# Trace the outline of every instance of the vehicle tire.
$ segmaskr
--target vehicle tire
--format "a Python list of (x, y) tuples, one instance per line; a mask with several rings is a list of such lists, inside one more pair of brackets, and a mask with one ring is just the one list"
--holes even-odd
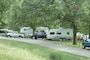
[(33, 39), (35, 39), (34, 35), (32, 38)]
[(33, 36), (29, 37), (33, 39)]
[(21, 38), (22, 38), (22, 36), (18, 36)]
[(45, 36), (44, 38), (46, 39), (48, 37)]
[(37, 39), (37, 36), (35, 36), (35, 39)]
[(44, 39), (44, 37), (41, 38)]
[(82, 47), (84, 50), (86, 48), (83, 44)]
[(37, 39), (36, 35), (35, 38), (36, 39)]
[(37, 36), (36, 35), (32, 36), (36, 39), (37, 39)]

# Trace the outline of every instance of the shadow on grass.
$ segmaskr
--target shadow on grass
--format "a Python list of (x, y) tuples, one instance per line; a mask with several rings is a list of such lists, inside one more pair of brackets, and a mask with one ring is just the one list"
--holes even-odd
[(58, 54), (54, 53), (51, 53), (50, 56), (50, 60), (62, 60), (62, 58), (61, 54), (57, 53)]
[(90, 58), (84, 57), (79, 57), (76, 55), (70, 54), (70, 55), (66, 53), (59, 53), (55, 52), (57, 53), (53, 52), (51, 53), (50, 54), (50, 60), (90, 60)]

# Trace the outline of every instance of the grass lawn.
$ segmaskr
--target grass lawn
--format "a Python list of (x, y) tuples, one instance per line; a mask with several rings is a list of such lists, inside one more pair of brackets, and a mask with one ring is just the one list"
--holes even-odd
[(82, 41), (80, 40), (77, 41), (77, 45), (73, 45), (72, 41), (57, 41), (45, 40), (52, 43), (64, 45), (73, 47), (82, 48)]
[(72, 54), (60, 51), (52, 49), (45, 47), (40, 46), (33, 44), (26, 43), (20, 42), (10, 41), (4, 40), (0, 40), (0, 60), (90, 60), (89, 58), (85, 57)]

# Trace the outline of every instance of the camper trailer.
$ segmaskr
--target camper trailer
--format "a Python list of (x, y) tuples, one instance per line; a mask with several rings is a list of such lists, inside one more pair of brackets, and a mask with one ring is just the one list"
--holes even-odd
[(6, 36), (7, 30), (9, 29), (0, 29), (0, 36)]
[(30, 27), (23, 27), (20, 29), (20, 33), (22, 33), (26, 36), (24, 37), (32, 37), (33, 35), (33, 29)]
[(48, 33), (46, 38), (49, 39), (54, 40), (58, 40), (62, 39), (67, 40), (72, 40), (73, 38), (73, 30), (71, 29), (65, 29), (62, 28), (58, 29), (50, 29)]
[(8, 33), (14, 30), (2, 29), (0, 29), (0, 36), (6, 36), (7, 34)]
[(49, 29), (48, 27), (37, 27), (36, 30), (38, 32), (44, 31), (46, 34), (48, 33)]

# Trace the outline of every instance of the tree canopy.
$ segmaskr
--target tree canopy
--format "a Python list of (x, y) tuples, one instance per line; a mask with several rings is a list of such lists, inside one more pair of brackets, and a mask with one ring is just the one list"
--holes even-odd
[(89, 18), (90, 14), (90, 1), (88, 0), (8, 0), (10, 1), (4, 0), (0, 0), (0, 28), (6, 28), (15, 30), (19, 30), (21, 27), (25, 26), (29, 26), (33, 28), (34, 29), (39, 26), (43, 26), (51, 28), (57, 28), (61, 27), (68, 28), (72, 28), (74, 32), (73, 31), (74, 35), (73, 44), (76, 44), (76, 35), (77, 31), (79, 31), (89, 35), (90, 37), (90, 16)]

